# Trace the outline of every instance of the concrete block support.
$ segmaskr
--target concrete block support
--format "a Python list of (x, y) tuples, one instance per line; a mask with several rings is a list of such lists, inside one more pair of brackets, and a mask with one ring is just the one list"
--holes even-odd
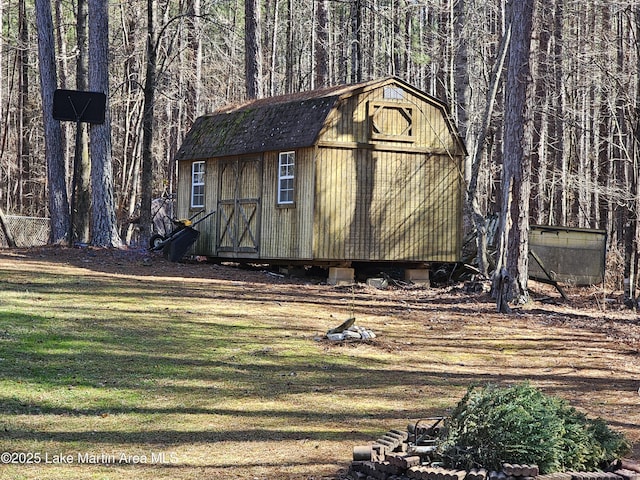
[(328, 284), (333, 285), (350, 285), (354, 283), (354, 268), (329, 267), (329, 275), (327, 281)]
[(419, 285), (430, 286), (429, 273), (429, 269), (405, 269), (405, 281), (414, 283)]

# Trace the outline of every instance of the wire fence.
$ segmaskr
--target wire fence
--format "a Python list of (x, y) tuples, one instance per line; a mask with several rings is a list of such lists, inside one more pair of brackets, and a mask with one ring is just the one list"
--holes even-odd
[[(17, 247), (33, 247), (46, 245), (48, 243), (50, 228), (50, 222), (49, 218), (33, 217), (10, 215), (5, 215), (6, 226), (14, 240)], [(7, 248), (9, 244), (4, 232), (0, 227), (0, 247)]]

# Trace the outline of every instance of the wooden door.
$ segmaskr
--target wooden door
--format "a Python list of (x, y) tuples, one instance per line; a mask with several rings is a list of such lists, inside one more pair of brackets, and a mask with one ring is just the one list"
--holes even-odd
[(262, 182), (262, 162), (259, 156), (229, 159), (221, 161), (219, 174), (218, 219), (218, 235), (217, 248), (218, 252), (228, 252), (238, 256), (237, 254), (247, 254), (254, 256), (259, 253), (260, 213)]

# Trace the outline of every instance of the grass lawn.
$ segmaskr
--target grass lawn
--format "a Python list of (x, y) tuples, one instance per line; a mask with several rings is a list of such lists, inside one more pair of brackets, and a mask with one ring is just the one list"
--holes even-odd
[[(0, 252), (0, 452), (4, 452), (1, 479), (192, 479), (196, 478), (297, 479), (338, 478), (349, 463), (353, 446), (368, 443), (390, 428), (404, 428), (409, 421), (448, 412), (473, 382), (510, 382), (528, 380), (552, 394), (561, 395), (591, 415), (604, 417), (636, 443), (640, 434), (637, 404), (640, 370), (639, 352), (602, 332), (566, 324), (558, 312), (541, 309), (510, 317), (495, 315), (493, 305), (478, 297), (430, 290), (382, 291), (367, 288), (341, 289), (221, 266), (169, 264), (159, 256), (146, 263), (141, 258), (98, 251), (53, 249), (42, 252)], [(371, 343), (332, 344), (318, 339), (324, 332), (352, 316), (379, 336)], [(607, 322), (634, 322), (632, 313), (595, 314)]]

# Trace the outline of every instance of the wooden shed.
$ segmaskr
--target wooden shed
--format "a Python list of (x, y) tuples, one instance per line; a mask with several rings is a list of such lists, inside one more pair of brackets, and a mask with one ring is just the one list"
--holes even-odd
[(230, 106), (198, 118), (186, 136), (177, 154), (179, 173), (177, 204), (179, 218), (187, 218), (200, 209), (217, 212), (198, 226), (201, 235), (194, 247), (194, 254), (216, 258), (291, 264), (346, 265), (352, 262), (394, 262), (398, 263), (453, 262), (459, 259), (462, 237), (463, 172), (465, 148), (442, 102), (396, 78), (379, 80), (251, 101), (240, 105)]

